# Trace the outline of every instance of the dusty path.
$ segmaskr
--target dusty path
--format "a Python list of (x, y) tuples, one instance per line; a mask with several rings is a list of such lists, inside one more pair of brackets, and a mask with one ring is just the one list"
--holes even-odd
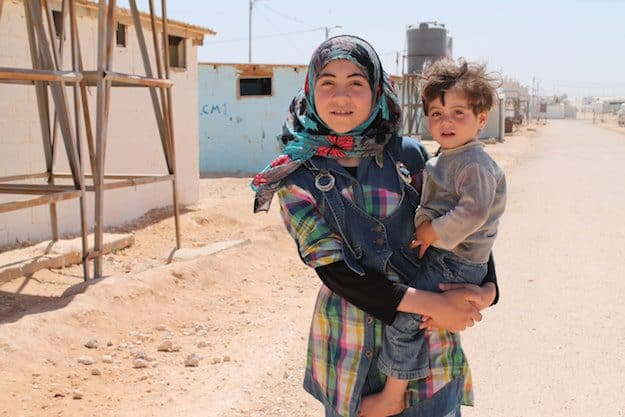
[[(301, 387), (309, 320), (319, 282), (312, 272), (302, 265), (274, 207), (267, 215), (251, 215), (251, 193), (244, 178), (202, 179), (200, 201), (182, 214), (183, 244), (188, 247), (229, 239), (249, 239), (249, 243), (197, 261), (164, 265), (172, 244), (172, 220), (157, 210), (134, 227), (136, 245), (107, 257), (104, 270), (112, 276), (84, 287), (79, 267), (37, 272), (31, 277), (0, 285), (0, 300), (11, 300), (7, 309), (0, 309), (0, 417), (54, 416), (317, 417), (322, 409)], [(616, 220), (625, 209), (625, 194), (620, 183), (625, 176), (625, 136), (593, 126), (587, 121), (552, 122), (537, 135), (508, 137), (507, 143), (487, 146), (487, 150), (503, 165), (508, 175), (511, 197), (496, 252), (503, 296), (501, 304), (488, 312), (485, 321), (465, 334), (464, 340), (474, 370), (477, 408), (464, 410), (466, 416), (578, 417), (596, 416), (625, 417), (625, 342), (624, 273), (625, 223)], [(167, 338), (180, 347), (178, 352), (158, 352), (158, 346)], [(193, 352), (201, 357), (198, 367), (184, 367), (185, 358)], [(137, 356), (147, 358), (148, 368), (133, 368)], [(91, 356), (97, 363), (88, 366), (77, 362), (81, 355)], [(83, 346), (94, 335), (101, 342), (95, 350)]]
[(536, 142), (540, 146), (536, 155), (508, 174), (510, 200), (495, 251), (501, 278), (502, 303), (490, 311), (483, 323), (465, 334), (464, 344), (470, 356), (475, 376), (477, 407), (464, 412), (468, 417), (533, 416), (567, 417), (576, 416), (625, 416), (625, 232), (625, 135), (593, 126), (589, 121), (550, 121)]

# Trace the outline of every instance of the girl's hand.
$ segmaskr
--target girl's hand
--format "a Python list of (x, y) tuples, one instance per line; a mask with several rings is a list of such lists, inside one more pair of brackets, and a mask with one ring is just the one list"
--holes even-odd
[(423, 316), (424, 321), (419, 328), (430, 328), (435, 327), (447, 330), (451, 332), (457, 332), (473, 326), (476, 321), (479, 321), (483, 318), (477, 306), (481, 301), (479, 292), (472, 288), (456, 288), (436, 295), (439, 297), (431, 316)]
[(439, 284), (439, 288), (443, 291), (447, 291), (464, 288), (476, 294), (480, 298), (475, 304), (477, 308), (481, 311), (490, 306), (491, 306), (496, 296), (496, 288), (494, 282), (488, 282), (479, 286), (471, 284), (453, 283), (445, 283)]
[(492, 304), (496, 295), (496, 289), (494, 283), (488, 282), (480, 286), (469, 284), (458, 284), (446, 283), (438, 285), (444, 293), (452, 297), (447, 298), (450, 307), (457, 306), (461, 307), (462, 311), (470, 311), (462, 303), (458, 304), (458, 300), (464, 300), (472, 305), (479, 315), (477, 320), (470, 314), (466, 316), (464, 323), (461, 315), (457, 316), (456, 321), (449, 321), (448, 316), (439, 317), (435, 316), (423, 316), (423, 321), (419, 328), (442, 328), (452, 332), (463, 330), (467, 327), (472, 327), (475, 321), (480, 321), (482, 316), (479, 312)]

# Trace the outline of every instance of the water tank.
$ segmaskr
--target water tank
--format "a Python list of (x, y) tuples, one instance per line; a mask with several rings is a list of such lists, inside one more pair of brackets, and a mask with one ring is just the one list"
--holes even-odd
[(418, 26), (412, 25), (408, 26), (407, 31), (407, 73), (420, 73), (426, 60), (435, 60), (442, 57), (452, 57), (452, 40), (444, 24), (440, 24), (436, 22), (422, 22)]

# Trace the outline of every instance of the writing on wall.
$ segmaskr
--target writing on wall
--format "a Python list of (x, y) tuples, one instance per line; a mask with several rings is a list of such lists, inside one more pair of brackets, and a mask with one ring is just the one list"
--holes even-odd
[(205, 104), (201, 106), (200, 111), (200, 116), (222, 116), (227, 117), (228, 115), (227, 103), (222, 103), (220, 104)]

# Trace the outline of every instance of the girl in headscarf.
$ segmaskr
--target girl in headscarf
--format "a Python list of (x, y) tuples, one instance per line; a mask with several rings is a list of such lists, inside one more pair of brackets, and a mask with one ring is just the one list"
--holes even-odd
[(295, 240), (301, 259), (316, 271), (322, 282), (313, 314), (310, 333), (304, 388), (324, 404), (327, 417), (386, 416), (389, 410), (378, 408), (371, 402), (361, 408), (363, 397), (381, 391), (386, 377), (376, 368), (384, 324), (391, 323), (398, 310), (423, 315), (431, 329), (428, 335), (430, 373), (422, 378), (410, 381), (404, 402), (391, 413), (407, 417), (444, 417), (460, 415), (460, 404), (472, 405), (472, 384), (468, 364), (457, 332), (481, 319), (479, 310), (491, 304), (496, 296), (495, 273), (491, 262), (488, 275), (481, 287), (474, 286), (438, 293), (417, 290), (404, 284), (419, 272), (417, 252), (409, 247), (415, 233), (413, 217), (419, 202), (420, 175), (428, 155), (421, 143), (398, 134), (401, 124), (401, 109), (389, 76), (383, 70), (379, 58), (371, 45), (358, 37), (343, 35), (327, 39), (313, 52), (303, 89), (293, 98), (279, 141), (281, 154), (252, 180), (255, 193), (254, 211), (268, 210), (273, 196), (277, 194), (286, 228)]

